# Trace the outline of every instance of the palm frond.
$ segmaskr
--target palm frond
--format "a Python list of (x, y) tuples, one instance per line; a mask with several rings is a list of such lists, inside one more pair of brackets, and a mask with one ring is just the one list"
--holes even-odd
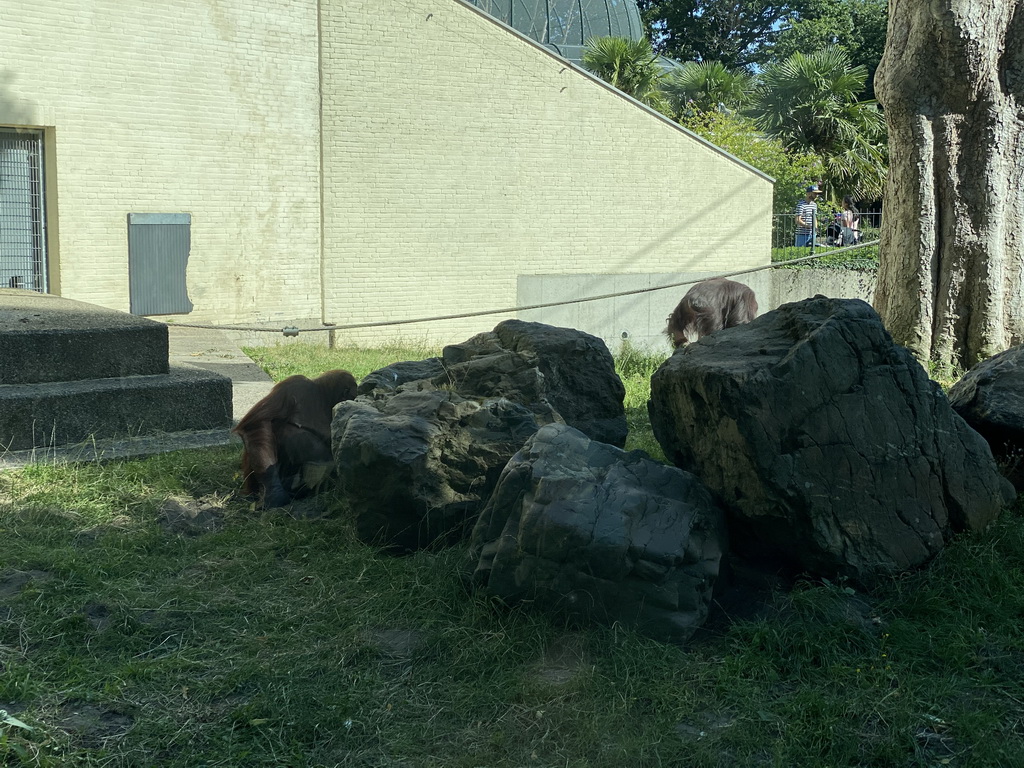
[(608, 36), (591, 38), (586, 41), (582, 62), (584, 67), (615, 87), (643, 102), (653, 93), (659, 90), (660, 82), (664, 75), (649, 41), (645, 39), (635, 40), (628, 38)]

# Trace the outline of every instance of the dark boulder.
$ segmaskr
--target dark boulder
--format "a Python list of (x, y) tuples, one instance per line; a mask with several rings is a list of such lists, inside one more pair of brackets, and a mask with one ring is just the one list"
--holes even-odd
[(509, 320), (496, 325), (493, 334), (502, 346), (533, 361), (543, 376), (547, 399), (567, 424), (578, 429), (592, 439), (620, 447), (624, 446), (628, 430), (624, 409), (625, 388), (615, 371), (613, 356), (601, 339), (578, 330), (550, 326), (541, 323)]
[(1004, 475), (1010, 479), (1018, 491), (1024, 489), (1024, 346), (1016, 346), (977, 364), (949, 390), (949, 403), (967, 423), (986, 439)]
[(610, 624), (617, 622), (660, 640), (684, 641), (705, 621), (724, 546), (724, 518), (707, 489), (695, 476), (649, 459), (642, 451), (628, 452), (589, 439), (579, 431), (561, 424), (543, 426), (509, 462), (473, 531), (469, 558), (473, 582), (507, 601), (527, 600), (564, 618)]
[(987, 444), (951, 408), (946, 397), (907, 350), (893, 343), (876, 313), (864, 301), (816, 298), (779, 307), (748, 324), (720, 331), (676, 352), (653, 376), (649, 411), (655, 435), (670, 460), (701, 477), (727, 510), (733, 547), (742, 554), (778, 556), (798, 568), (827, 576), (848, 576), (861, 583), (918, 566), (936, 554), (954, 532), (983, 529), (1014, 496), (1012, 486), (999, 475)]
[(444, 371), (443, 364), (440, 358), (434, 357), (419, 361), (408, 361), (398, 362), (372, 372), (361, 381), (357, 389), (357, 396), (370, 394), (377, 390), (382, 393), (395, 391), (402, 385), (413, 381), (430, 380), (443, 375)]
[(407, 383), (424, 379), (437, 388), (445, 388), (469, 398), (506, 398), (541, 414), (553, 407), (565, 422), (579, 429), (593, 439), (619, 446), (624, 445), (628, 429), (623, 404), (625, 389), (615, 370), (613, 357), (601, 339), (578, 330), (509, 319), (497, 325), (492, 331), (479, 334), (462, 343), (446, 346), (439, 358), (393, 364), (368, 375), (360, 385), (359, 394), (374, 397), (386, 396)]
[[(468, 399), (451, 390), (438, 389), (425, 380), (402, 385), (394, 394), (360, 398), (337, 405), (332, 424), (332, 446), (339, 473), (339, 485), (356, 518), (359, 539), (397, 553), (452, 543), (465, 537), (508, 460), (538, 428), (538, 414), (505, 398)], [(548, 409), (548, 422), (559, 417)]]

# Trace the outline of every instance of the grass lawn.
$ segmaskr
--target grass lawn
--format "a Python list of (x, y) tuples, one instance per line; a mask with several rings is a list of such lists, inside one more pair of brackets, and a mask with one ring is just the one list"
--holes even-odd
[[(719, 621), (685, 648), (661, 644), (621, 629), (567, 627), (525, 606), (507, 607), (466, 591), (460, 575), (465, 563), (462, 548), (401, 558), (383, 557), (358, 542), (343, 505), (322, 495), (317, 518), (294, 519), (281, 510), (263, 513), (239, 495), (238, 447), (96, 464), (36, 466), (0, 475), (0, 765), (209, 767), (218, 766), (559, 766), (780, 766), (1024, 766), (1024, 531), (1020, 508), (1009, 509), (985, 534), (955, 541), (926, 569), (894, 580), (865, 595), (841, 584), (808, 581), (776, 596), (766, 610), (738, 621)], [(277, 378), (342, 366), (359, 377), (391, 361), (426, 357), (430, 349), (334, 350), (298, 345), (250, 351)], [(628, 389), (630, 444), (660, 456), (645, 415), (650, 373), (660, 361), (626, 350), (617, 360)]]

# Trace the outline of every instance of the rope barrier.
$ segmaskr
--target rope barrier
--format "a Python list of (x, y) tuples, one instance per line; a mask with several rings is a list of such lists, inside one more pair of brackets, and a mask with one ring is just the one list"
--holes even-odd
[(280, 333), (287, 337), (297, 336), (301, 333), (324, 331), (339, 331), (413, 324), (504, 314), (512, 314), (524, 311), (576, 304), (647, 293), (690, 285), (708, 280), (726, 278), (782, 267), (792, 266), (874, 245), (880, 241), (875, 240), (833, 249), (823, 253), (708, 277), (676, 282), (658, 286), (604, 294), (573, 299), (512, 307), (409, 319), (365, 322), (340, 325), (326, 325), (309, 328), (299, 328), (291, 326), (280, 328), (270, 328), (241, 325), (219, 325), (172, 323), (174, 327), (274, 333)]

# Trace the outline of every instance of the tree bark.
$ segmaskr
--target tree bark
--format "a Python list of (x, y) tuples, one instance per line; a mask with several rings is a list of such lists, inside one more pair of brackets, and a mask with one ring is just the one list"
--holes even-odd
[(962, 369), (1024, 340), (1024, 25), (1024, 0), (890, 0), (887, 43), (874, 83), (889, 127), (890, 159), (880, 246), (881, 255), (875, 306), (896, 341), (908, 347), (922, 362), (932, 361), (945, 370)]

